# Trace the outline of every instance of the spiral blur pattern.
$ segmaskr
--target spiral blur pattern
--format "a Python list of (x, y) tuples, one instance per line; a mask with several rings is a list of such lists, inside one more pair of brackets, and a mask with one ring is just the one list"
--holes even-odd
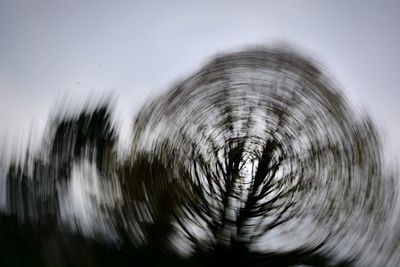
[[(142, 165), (143, 161), (148, 162), (149, 175), (142, 175), (144, 188), (148, 198), (158, 200), (148, 202), (150, 218), (161, 209), (174, 216), (175, 242), (186, 253), (215, 250), (231, 251), (230, 257), (239, 262), (234, 253), (243, 247), (261, 255), (272, 255), (278, 251), (284, 255), (291, 252), (327, 255), (333, 258), (331, 264), (340, 264), (340, 260), (376, 265), (383, 264), (375, 252), (385, 244), (377, 238), (385, 235), (385, 223), (393, 209), (394, 193), (393, 179), (382, 170), (381, 147), (377, 132), (369, 118), (355, 113), (328, 77), (309, 60), (290, 50), (260, 48), (218, 56), (201, 69), (144, 107), (135, 119), (131, 166)], [(165, 191), (176, 195), (173, 206), (159, 196)]]
[(134, 119), (131, 146), (123, 152), (119, 151), (117, 130), (109, 101), (74, 109), (70, 115), (64, 109), (51, 120), (38, 151), (24, 150), (18, 159), (3, 160), (12, 152), (0, 153), (0, 266), (162, 266), (398, 266), (400, 262), (398, 186), (394, 172), (384, 164), (379, 135), (370, 117), (352, 110), (346, 100), (320, 67), (305, 57), (287, 48), (266, 48), (262, 47), (217, 56), (198, 71), (144, 105)]

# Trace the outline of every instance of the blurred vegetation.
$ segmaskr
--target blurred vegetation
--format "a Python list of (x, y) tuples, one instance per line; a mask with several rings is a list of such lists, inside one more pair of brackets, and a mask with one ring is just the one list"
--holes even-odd
[[(219, 56), (199, 71), (144, 106), (136, 117), (132, 134), (132, 148), (122, 160), (118, 160), (117, 131), (111, 120), (112, 111), (108, 104), (101, 104), (91, 110), (85, 109), (71, 115), (61, 114), (51, 121), (40, 151), (33, 155), (27, 152), (24, 162), (11, 162), (6, 175), (6, 210), (0, 217), (0, 266), (301, 266), (352, 266), (357, 263), (371, 235), (383, 236), (385, 224), (393, 211), (396, 194), (394, 175), (383, 169), (379, 136), (371, 120), (353, 113), (342, 96), (317, 67), (301, 56), (284, 50), (257, 49)], [(76, 169), (87, 161), (96, 178), (88, 186), (100, 192), (82, 200), (91, 202), (93, 221), (81, 222), (67, 194)], [(340, 247), (347, 242), (359, 244), (352, 255), (340, 254)], [(304, 233), (304, 241), (296, 237)], [(284, 237), (274, 239), (274, 233)]]

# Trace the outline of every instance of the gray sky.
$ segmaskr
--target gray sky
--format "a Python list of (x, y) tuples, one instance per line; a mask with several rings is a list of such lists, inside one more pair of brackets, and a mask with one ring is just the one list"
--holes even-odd
[(69, 103), (80, 101), (90, 95), (97, 95), (101, 92), (115, 92), (117, 111), (127, 122), (146, 99), (160, 91), (168, 89), (175, 81), (196, 69), (210, 57), (219, 52), (238, 49), (251, 45), (271, 45), (281, 42), (292, 44), (323, 64), (346, 94), (359, 108), (368, 110), (384, 133), (384, 141), (393, 151), (400, 149), (398, 117), (400, 113), (400, 91), (397, 87), (400, 83), (400, 28), (400, 1), (304, 1), (300, 0), (282, 1), (159, 1), (115, 1), (0, 0), (0, 134), (14, 140), (27, 136), (32, 124), (40, 132), (50, 112), (64, 105), (67, 94)]

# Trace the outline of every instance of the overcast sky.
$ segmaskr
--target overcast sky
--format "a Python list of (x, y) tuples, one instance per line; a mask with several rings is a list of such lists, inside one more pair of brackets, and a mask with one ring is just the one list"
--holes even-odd
[(97, 96), (102, 92), (114, 92), (116, 99), (117, 113), (127, 122), (146, 99), (160, 91), (168, 89), (174, 82), (195, 70), (216, 53), (228, 50), (236, 50), (250, 45), (271, 45), (283, 42), (294, 46), (324, 65), (348, 97), (361, 109), (367, 110), (384, 132), (384, 141), (393, 151), (400, 148), (399, 104), (400, 64), (400, 1), (303, 1), (299, 0), (283, 1), (160, 1), (110, 1), (0, 0), (0, 135), (7, 133), (8, 138), (17, 139), (27, 135), (32, 125), (40, 132), (50, 112), (63, 105), (66, 98), (69, 103), (80, 102), (89, 95)]

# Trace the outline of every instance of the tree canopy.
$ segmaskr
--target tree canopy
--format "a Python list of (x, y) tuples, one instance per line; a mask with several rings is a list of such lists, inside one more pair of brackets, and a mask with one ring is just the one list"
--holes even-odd
[[(315, 266), (342, 266), (389, 263), (396, 244), (383, 240), (395, 209), (397, 183), (392, 172), (384, 168), (379, 134), (369, 116), (353, 111), (343, 95), (320, 67), (300, 54), (287, 49), (256, 48), (217, 56), (198, 71), (176, 84), (169, 90), (145, 104), (135, 117), (132, 132), (132, 147), (122, 161), (117, 159), (117, 130), (111, 119), (111, 109), (107, 103), (91, 109), (83, 109), (73, 116), (58, 116), (51, 122), (40, 153), (32, 155), (27, 152), (26, 162), (10, 164), (6, 177), (7, 185), (6, 212), (1, 217), (0, 224), (6, 234), (0, 236), (1, 264), (18, 266), (25, 265), (18, 256), (25, 255), (38, 265), (130, 265), (136, 263), (146, 266), (160, 265), (263, 266), (294, 266), (300, 264)], [(12, 243), (9, 232), (18, 232)]]

